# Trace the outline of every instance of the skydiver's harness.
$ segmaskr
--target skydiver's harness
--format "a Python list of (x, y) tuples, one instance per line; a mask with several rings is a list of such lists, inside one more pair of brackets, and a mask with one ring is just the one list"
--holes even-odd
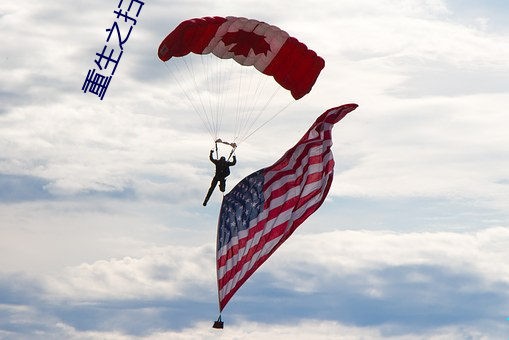
[(234, 154), (235, 151), (237, 147), (237, 144), (233, 142), (231, 143), (230, 143), (226, 141), (222, 141), (221, 139), (218, 139), (216, 140), (215, 141), (216, 159), (219, 159), (218, 144), (219, 143), (225, 144), (231, 146), (232, 148), (232, 149), (227, 159), (228, 162)]

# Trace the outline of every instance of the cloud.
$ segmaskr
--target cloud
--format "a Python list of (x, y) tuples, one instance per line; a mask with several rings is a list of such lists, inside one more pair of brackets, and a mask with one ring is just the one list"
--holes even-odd
[[(400, 340), (407, 339), (411, 340), (424, 339), (438, 340), (443, 339), (488, 339), (499, 336), (503, 336), (503, 328), (490, 324), (485, 324), (481, 331), (472, 326), (458, 327), (442, 327), (425, 332), (410, 334), (391, 334), (391, 326), (381, 327), (358, 327), (333, 321), (313, 320), (305, 320), (290, 324), (279, 324), (242, 321), (234, 325), (227, 322), (224, 329), (219, 331), (211, 329), (211, 322), (201, 321), (180, 330), (157, 330), (148, 334), (127, 334), (119, 330), (103, 331), (86, 330), (77, 328), (65, 323), (56, 321), (49, 328), (34, 328), (30, 335), (47, 339), (107, 339), (123, 340), (146, 339), (175, 339), (179, 340), (198, 339), (245, 338), (256, 339), (264, 339), (268, 337), (279, 340), (292, 339), (328, 339), (336, 337), (340, 334), (342, 339), (383, 339)], [(18, 307), (2, 306), (4, 310), (12, 311), (15, 309), (19, 316), (30, 316), (33, 323), (35, 316), (41, 318), (41, 314), (32, 314), (23, 308)], [(0, 334), (8, 338), (15, 338), (18, 334), (14, 328), (1, 330)]]
[[(299, 287), (299, 283), (305, 286), (310, 284), (303, 280), (298, 280), (300, 268), (313, 268), (314, 273), (324, 271), (332, 276), (390, 267), (421, 266), (437, 266), (452, 272), (465, 272), (480, 278), (488, 285), (509, 284), (509, 267), (503, 264), (503, 259), (507, 254), (507, 250), (502, 246), (509, 237), (509, 229), (501, 227), (467, 233), (439, 232), (426, 232), (398, 233), (383, 231), (338, 231), (326, 233), (299, 235), (295, 236), (286, 246), (280, 250), (276, 258), (286, 261), (290, 255), (297, 275), (288, 277), (288, 282), (293, 282), (295, 287)], [(291, 273), (290, 266), (284, 265), (289, 271), (277, 271), (274, 275)]]
[(175, 247), (159, 249), (151, 249), (149, 253), (139, 259), (127, 257), (120, 259), (103, 260), (90, 264), (84, 263), (78, 266), (66, 269), (61, 275), (48, 278), (47, 288), (53, 298), (66, 300), (89, 301), (144, 299), (156, 300), (161, 299), (179, 299), (187, 295), (187, 299), (200, 301), (204, 299), (200, 292), (205, 291), (205, 297), (210, 298), (214, 280), (213, 248), (209, 245), (197, 248), (185, 247)]
[(360, 231), (348, 230), (323, 233), (294, 235), (239, 291), (222, 314), (227, 328), (220, 333), (210, 328), (216, 309), (213, 251), (212, 244), (196, 247), (147, 248), (144, 255), (136, 258), (103, 260), (68, 268), (52, 276), (44, 275), (37, 279), (20, 276), (4, 276), (0, 309), (5, 316), (1, 329), (9, 336), (24, 334), (43, 334), (51, 339), (64, 335), (70, 339), (86, 338), (155, 339), (169, 337), (178, 339), (197, 338), (236, 337), (265, 338), (269, 333), (277, 339), (326, 338), (342, 333), (345, 338), (394, 339), (490, 338), (504, 336), (509, 280), (509, 270), (503, 264), (508, 255), (505, 245), (509, 236), (508, 228), (494, 228), (473, 233), (431, 232), (396, 233), (387, 231)]
[[(500, 328), (496, 332), (490, 331), (482, 333), (471, 327), (460, 328), (450, 327), (437, 329), (429, 332), (417, 334), (391, 335), (384, 329), (351, 326), (331, 321), (308, 320), (296, 323), (276, 325), (244, 321), (236, 327), (231, 327), (227, 324), (225, 329), (220, 331), (210, 329), (210, 323), (202, 322), (180, 331), (157, 332), (145, 337), (135, 337), (139, 339), (174, 339), (178, 340), (197, 339), (247, 338), (252, 339), (265, 339), (269, 337), (276, 340), (291, 339), (329, 339), (341, 336), (341, 339), (349, 340), (364, 339), (382, 339), (401, 340), (406, 339), (410, 340), (425, 339), (435, 340), (446, 339), (489, 339), (490, 334), (502, 334)], [(72, 339), (79, 335), (92, 339), (134, 339), (131, 337), (116, 333), (78, 332), (68, 329)]]
[[(505, 320), (503, 312), (507, 307), (506, 299), (509, 282), (509, 269), (503, 266), (507, 253), (503, 246), (509, 236), (507, 228), (495, 228), (474, 233), (455, 233), (447, 232), (425, 233), (403, 233), (360, 231), (340, 231), (327, 233), (296, 235), (283, 246), (261, 270), (265, 276), (262, 282), (275, 288), (272, 294), (268, 291), (260, 293), (253, 282), (238, 292), (237, 298), (262, 320), (268, 319), (285, 321), (288, 316), (284, 314), (282, 305), (291, 304), (294, 316), (305, 318), (332, 319), (359, 326), (392, 325), (394, 334), (411, 333), (461, 324), (480, 323), (496, 320)], [(265, 304), (273, 305), (270, 312), (263, 309)], [(239, 308), (235, 301), (231, 309)]]
[[(377, 140), (366, 140), (350, 141), (351, 144), (342, 146), (338, 143), (336, 157), (339, 168), (335, 180), (343, 195), (363, 195), (379, 197), (386, 195), (424, 197), (438, 196), (461, 199), (471, 199), (477, 204), (482, 205), (488, 203), (499, 209), (506, 204), (505, 188), (499, 181), (506, 177), (500, 169), (504, 167), (506, 150), (500, 142), (505, 138), (501, 128), (496, 122), (506, 119), (498, 109), (491, 109), (484, 101), (466, 102), (462, 100), (439, 99), (426, 102), (419, 101), (402, 111), (398, 108), (387, 111), (387, 117), (380, 117), (362, 125), (364, 130), (387, 131), (385, 135), (380, 135)], [(351, 125), (337, 126), (334, 133), (344, 141), (358, 132), (353, 115)], [(401, 131), (390, 117), (392, 116), (409, 129)], [(490, 101), (498, 104), (504, 96), (491, 96)], [(352, 164), (349, 168), (342, 170), (348, 163)], [(333, 187), (333, 194), (339, 193)]]
[[(353, 339), (360, 334), (370, 338), (423, 338), (444, 337), (452, 334), (470, 336), (501, 334), (505, 318), (509, 270), (503, 264), (508, 255), (505, 245), (509, 236), (507, 228), (495, 228), (471, 233), (436, 232), (432, 233), (398, 233), (383, 231), (341, 231), (313, 234), (295, 235), (241, 288), (224, 312), (228, 334), (254, 334), (261, 338), (267, 328), (282, 339), (288, 338), (288, 324), (304, 335), (313, 330), (325, 338), (340, 329)], [(57, 328), (77, 337), (85, 333), (91, 336), (162, 337), (171, 335), (183, 339), (198, 334), (215, 336), (202, 321), (215, 315), (215, 283), (212, 245), (196, 247), (147, 248), (142, 257), (104, 260), (67, 268), (52, 276), (40, 276), (37, 280), (11, 276), (5, 278), (3, 291), (7, 292), (1, 301), (10, 314), (38, 315), (44, 309), (47, 316), (66, 326)], [(28, 328), (20, 328), (19, 333), (37, 326), (37, 322)]]

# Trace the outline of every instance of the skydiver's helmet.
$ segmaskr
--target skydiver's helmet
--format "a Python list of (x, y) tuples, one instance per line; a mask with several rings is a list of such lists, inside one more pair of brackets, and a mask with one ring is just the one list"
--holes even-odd
[(226, 162), (226, 159), (223, 155), (220, 159), (220, 161), (225, 162)]

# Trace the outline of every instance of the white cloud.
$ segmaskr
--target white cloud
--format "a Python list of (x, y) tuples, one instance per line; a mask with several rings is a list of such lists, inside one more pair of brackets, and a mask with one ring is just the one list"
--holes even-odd
[[(483, 334), (473, 328), (446, 327), (419, 334), (415, 333), (400, 334), (390, 334), (390, 325), (382, 327), (357, 327), (343, 324), (331, 321), (313, 320), (306, 320), (295, 324), (284, 325), (277, 325), (247, 322), (243, 322), (230, 328), (227, 323), (225, 329), (221, 331), (206, 329), (211, 325), (204, 323), (199, 324), (194, 328), (185, 330), (181, 332), (168, 332), (150, 335), (149, 338), (154, 339), (176, 339), (180, 340), (193, 339), (222, 339), (226, 337), (234, 339), (265, 339), (269, 338), (277, 340), (298, 339), (324, 339), (339, 338), (347, 340), (368, 339), (416, 340), (421, 339), (438, 340), (476, 338), (474, 339), (486, 340), (490, 338), (490, 334)], [(500, 330), (496, 331), (492, 330), (493, 333), (501, 334)]]
[(46, 283), (50, 299), (60, 299), (74, 301), (134, 300), (147, 299), (168, 299), (185, 298), (191, 300), (199, 300), (213, 296), (215, 277), (213, 256), (214, 252), (210, 245), (196, 248), (186, 247), (153, 248), (141, 258), (126, 257), (121, 259), (101, 260), (90, 264), (84, 263), (76, 267), (68, 268), (58, 275), (47, 278)]
[[(391, 334), (391, 326), (377, 327), (357, 327), (343, 324), (332, 321), (314, 320), (307, 320), (292, 324), (268, 324), (243, 321), (232, 326), (226, 323), (224, 330), (217, 330), (211, 329), (211, 323), (201, 322), (180, 331), (173, 331), (155, 332), (147, 335), (135, 336), (116, 331), (81, 331), (63, 323), (56, 323), (53, 329), (38, 333), (48, 339), (57, 339), (65, 337), (67, 339), (118, 340), (151, 339), (155, 340), (164, 339), (187, 340), (212, 339), (265, 339), (269, 338), (277, 340), (302, 339), (329, 339), (339, 337), (346, 340), (369, 339), (411, 340), (426, 339), (432, 340), (463, 339), (468, 338), (486, 340), (503, 334), (501, 327), (492, 328), (486, 327), (482, 333), (473, 327), (445, 327), (421, 333)], [(16, 333), (4, 332), (7, 337)]]
[[(0, 312), (11, 316), (3, 323), (10, 326), (20, 320), (29, 320), (27, 327), (43, 330), (49, 339), (64, 335), (68, 339), (89, 338), (196, 338), (235, 337), (266, 338), (270, 333), (275, 339), (307, 338), (312, 334), (317, 338), (326, 338), (339, 332), (347, 338), (430, 339), (462, 338), (466, 336), (490, 338), (503, 333), (503, 320), (497, 320), (508, 305), (504, 302), (509, 284), (509, 267), (504, 266), (509, 235), (508, 228), (495, 228), (471, 233), (438, 232), (434, 233), (397, 233), (386, 231), (339, 231), (314, 234), (294, 235), (248, 282), (236, 295), (224, 313), (227, 328), (220, 333), (210, 328), (211, 322), (202, 322), (204, 314), (214, 313), (215, 292), (214, 253), (212, 244), (202, 246), (146, 247), (141, 256), (97, 261), (66, 268), (51, 275), (39, 275), (35, 282), (39, 282), (42, 293), (33, 298), (34, 286), (24, 284), (18, 276), (16, 285), (11, 278), (7, 291), (16, 291), (15, 304), (1, 306)], [(432, 328), (419, 318), (425, 313), (431, 321)], [(265, 318), (268, 302), (276, 311)], [(64, 319), (67, 310), (76, 310), (79, 320), (72, 314)], [(145, 325), (137, 332), (133, 330), (138, 321)], [(292, 316), (290, 309), (303, 309), (297, 316)], [(366, 319), (350, 318), (360, 312)], [(33, 305), (21, 304), (20, 296)], [(101, 319), (100, 325), (92, 326), (97, 318)], [(264, 320), (259, 322), (248, 321), (249, 318)], [(357, 309), (359, 304), (371, 309)], [(200, 304), (206, 307), (198, 312)], [(315, 320), (314, 314), (323, 316)]]
[[(509, 265), (505, 265), (505, 259), (509, 255), (509, 251), (503, 245), (509, 242), (509, 228), (500, 227), (469, 233), (437, 232), (424, 232), (398, 233), (386, 231), (336, 231), (327, 233), (296, 235), (283, 246), (264, 269), (279, 279), (277, 284), (283, 287), (293, 287), (297, 290), (315, 292), (323, 288), (324, 277), (333, 280), (349, 274), (372, 276), (382, 269), (415, 266), (428, 266), (441, 268), (451, 273), (472, 275), (478, 278), (488, 287), (493, 287), (499, 284), (509, 285)], [(377, 286), (377, 282), (373, 282), (373, 288), (384, 288)], [(302, 274), (309, 270), (308, 275)]]
[[(507, 155), (504, 128), (498, 123), (506, 119), (499, 107), (504, 99), (503, 95), (494, 95), (487, 98), (474, 98), (469, 102), (461, 98), (453, 99), (417, 100), (403, 110), (399, 107), (385, 112), (389, 116), (368, 118), (360, 117), (362, 126), (357, 126), (353, 112), (351, 119), (335, 129), (335, 140), (339, 140), (335, 148), (338, 168), (332, 193), (336, 194), (360, 196), (421, 196), (425, 197), (440, 196), (455, 199), (470, 199), (481, 206), (488, 205), (501, 210), (508, 203), (507, 189), (504, 183)], [(379, 139), (363, 139), (358, 133), (360, 127), (370, 136), (370, 131), (377, 135)], [(344, 161), (353, 163), (350, 168), (341, 171)], [(392, 125), (397, 119), (407, 128), (398, 125)], [(341, 145), (342, 140), (349, 140), (349, 145)], [(378, 131), (386, 131), (385, 135), (380, 135)]]
[[(453, 276), (466, 276), (475, 278), (475, 287), (459, 286), (465, 289), (498, 291), (500, 285), (509, 286), (509, 267), (504, 264), (509, 252), (504, 246), (509, 240), (509, 229), (500, 227), (470, 233), (432, 232), (397, 233), (384, 231), (341, 231), (293, 236), (262, 268), (262, 272), (270, 274), (274, 278), (273, 285), (280, 288), (308, 294), (325, 293), (330, 285), (339, 285), (351, 278), (365, 277), (365, 281), (357, 288), (366, 290), (361, 293), (371, 297), (387, 298), (386, 294), (393, 294), (392, 289), (386, 285), (390, 282), (403, 286), (419, 282), (428, 283), (442, 279), (435, 270), (445, 272)], [(210, 299), (215, 289), (214, 255), (213, 246), (209, 245), (197, 247), (185, 247), (147, 248), (143, 256), (137, 258), (127, 257), (120, 259), (102, 260), (68, 268), (61, 272), (46, 279), (46, 289), (52, 299), (72, 301), (136, 300), (143, 299), (154, 300), (183, 298), (200, 301)], [(391, 269), (401, 270), (401, 277), (390, 274)], [(431, 271), (418, 268), (436, 268)], [(345, 294), (351, 289), (345, 286)]]
[(125, 257), (139, 258), (147, 254), (148, 249), (172, 246), (200, 246), (215, 239), (215, 224), (211, 222), (217, 219), (213, 212), (199, 211), (165, 203), (152, 203), (141, 200), (132, 202), (126, 200), (97, 196), (91, 196), (64, 202), (57, 200), (51, 202), (41, 201), (14, 203), (0, 205), (0, 213), (2, 217), (0, 224), (0, 254), (0, 273), (25, 273), (31, 276), (58, 272), (64, 268), (77, 266), (82, 263), (89, 263), (116, 258), (121, 260)]

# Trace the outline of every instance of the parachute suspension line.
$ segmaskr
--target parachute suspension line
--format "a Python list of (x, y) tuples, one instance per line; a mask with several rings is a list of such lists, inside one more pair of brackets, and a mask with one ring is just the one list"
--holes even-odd
[[(243, 98), (242, 104), (239, 108), (239, 123), (237, 132), (236, 137), (240, 138), (242, 133), (243, 128), (250, 115), (250, 109), (248, 105), (249, 100), (253, 93), (251, 89), (252, 85), (253, 77), (251, 76), (248, 77), (243, 75), (242, 78), (247, 80), (241, 84), (243, 92), (249, 95), (244, 94), (241, 98)], [(251, 74), (252, 76), (252, 71)]]
[(234, 143), (238, 137), (240, 133), (240, 127), (242, 122), (241, 115), (243, 111), (243, 103), (242, 98), (244, 97), (244, 101), (246, 100), (245, 97), (242, 93), (243, 88), (244, 72), (244, 66), (241, 66), (239, 70), (240, 74), (240, 75), (237, 82), (237, 104), (235, 117), (234, 130), (234, 135), (233, 137)]
[[(216, 63), (212, 62), (210, 56), (208, 60), (209, 62), (211, 70), (206, 73), (212, 77), (211, 89), (214, 89), (209, 92), (209, 98), (215, 95), (214, 102), (214, 107), (211, 107), (211, 111), (214, 115), (214, 121), (216, 132), (216, 138), (218, 138), (221, 130), (221, 121), (224, 113), (223, 110), (223, 92), (221, 87), (221, 83), (223, 76), (223, 71), (221, 70), (221, 66), (217, 61)], [(215, 72), (219, 73), (217, 77), (213, 76)], [(215, 69), (212, 68), (215, 66)]]
[(224, 120), (228, 111), (227, 106), (231, 104), (232, 98), (228, 96), (229, 91), (228, 89), (234, 68), (235, 64), (233, 60), (217, 58), (212, 54), (200, 55), (202, 71), (205, 75), (206, 80), (197, 92), (202, 94), (203, 97), (207, 96), (209, 107), (207, 112), (211, 123), (211, 129), (214, 133), (214, 140), (217, 140), (222, 129)]
[[(249, 133), (253, 128), (263, 114), (264, 114), (274, 98), (275, 98), (277, 94), (280, 90), (282, 88), (278, 87), (277, 86), (270, 96), (261, 109), (258, 109), (258, 112), (250, 121), (249, 127), (246, 121), (245, 131), (243, 135), (244, 136), (249, 136), (253, 133)], [(282, 109), (277, 113), (275, 114), (277, 115), (289, 106), (289, 103), (287, 106)], [(264, 78), (263, 81), (264, 83), (264, 87), (263, 85), (264, 88), (266, 83), (267, 79), (268, 78)], [(269, 121), (262, 123), (262, 126), (264, 125)], [(253, 108), (252, 111), (254, 111), (254, 108), (255, 104), (253, 104)], [(243, 141), (248, 138), (246, 137), (241, 141)], [(269, 118), (270, 121), (274, 118)], [(260, 126), (260, 127), (255, 130), (257, 130), (262, 127)]]
[(267, 108), (276, 94), (280, 90), (280, 86), (275, 86), (274, 80), (266, 75), (259, 72), (250, 66), (242, 66), (239, 70), (240, 75), (237, 80), (237, 109), (235, 113), (234, 136), (233, 141), (236, 142), (243, 140), (262, 115), (266, 115), (265, 113)]
[(277, 117), (280, 114), (293, 104), (295, 101), (295, 100), (288, 103), (288, 104), (277, 112), (275, 114), (249, 134), (238, 143), (239, 144), (245, 141), (246, 140), (267, 124)]
[(214, 133), (213, 124), (213, 120), (209, 112), (205, 107), (204, 100), (200, 94), (199, 88), (200, 89), (195, 70), (195, 64), (191, 58), (189, 64), (186, 58), (180, 58), (183, 62), (187, 69), (191, 79), (193, 80), (195, 92), (196, 96), (200, 103), (202, 109), (203, 115), (205, 119), (202, 119), (207, 127), (207, 128), (212, 136), (215, 137), (213, 131)]
[[(216, 139), (217, 137), (217, 127), (213, 118), (213, 116), (214, 112), (211, 110), (212, 106), (211, 98), (210, 94), (208, 94), (206, 99), (208, 99), (208, 104), (209, 110), (204, 109), (206, 110), (204, 111), (208, 112), (207, 117), (209, 117), (211, 125), (211, 129), (213, 132), (213, 138)], [(209, 63), (206, 63), (203, 55), (200, 55), (199, 57), (201, 61), (201, 66), (205, 71), (206, 72), (201, 73), (205, 75), (205, 84), (210, 88), (211, 84), (209, 67)]]
[[(173, 58), (167, 61), (173, 64), (164, 63), (166, 68), (172, 77), (214, 141), (220, 138), (225, 138), (236, 146), (242, 143), (288, 108), (292, 104), (293, 99), (288, 104), (282, 103), (276, 104), (280, 109), (271, 116), (269, 111), (278, 109), (272, 104), (278, 97), (278, 93), (282, 91), (282, 87), (276, 85), (273, 78), (262, 73), (249, 66), (238, 65), (234, 60), (217, 58), (213, 54), (203, 55), (194, 54), (189, 58)], [(223, 123), (227, 116), (232, 118), (228, 136), (220, 136)]]
[(209, 53), (208, 55), (200, 55), (200, 59), (202, 64), (202, 68), (206, 77), (205, 89), (199, 92), (204, 94), (202, 95), (207, 97), (209, 106), (208, 112), (210, 119), (213, 132), (215, 141), (219, 136), (221, 128), (222, 119), (224, 115), (224, 104), (223, 82), (223, 74), (224, 72), (221, 68), (219, 61), (212, 57)]
[(246, 93), (251, 95), (244, 95), (244, 101), (243, 106), (240, 110), (241, 121), (238, 128), (238, 132), (236, 136), (241, 139), (247, 133), (246, 127), (252, 120), (253, 114), (256, 109), (259, 97), (260, 97), (260, 85), (265, 83), (267, 77), (251, 69), (251, 77), (248, 77), (249, 80), (247, 86)]
[[(208, 131), (210, 135), (214, 135), (210, 127), (210, 124), (207, 124), (207, 121), (203, 117), (207, 114), (203, 112), (201, 113), (199, 108), (196, 104), (189, 92), (185, 88), (178, 76), (171, 70), (167, 63), (168, 62), (163, 63), (170, 74), (174, 80), (178, 85), (193, 108), (193, 110), (197, 115), (200, 119)], [(177, 62), (173, 61), (173, 65), (177, 68), (179, 68), (177, 64)], [(203, 103), (202, 105), (202, 110), (204, 110)]]
[(223, 122), (226, 112), (226, 106), (228, 103), (228, 95), (227, 97), (228, 89), (228, 80), (234, 69), (234, 64), (233, 60), (215, 59), (215, 63), (217, 67), (217, 71), (220, 77), (216, 77), (217, 82), (218, 108), (217, 122), (218, 130), (218, 134), (222, 128)]

